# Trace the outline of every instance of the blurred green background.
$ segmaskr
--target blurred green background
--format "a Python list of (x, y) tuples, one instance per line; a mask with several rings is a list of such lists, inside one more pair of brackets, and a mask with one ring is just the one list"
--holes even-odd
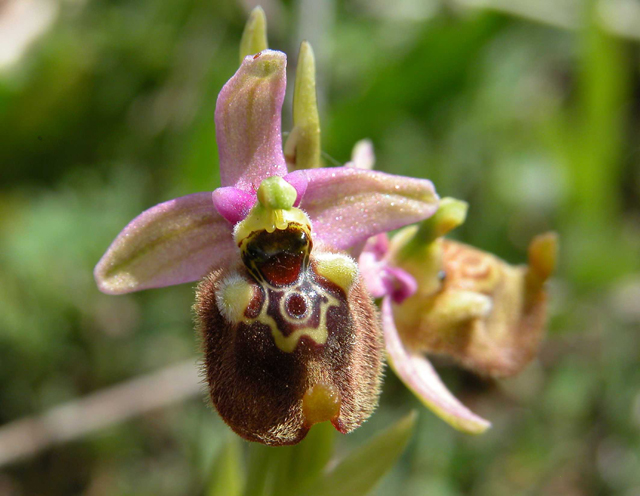
[[(513, 263), (524, 262), (530, 237), (551, 228), (561, 233), (560, 269), (552, 282), (549, 332), (538, 359), (514, 380), (484, 381), (449, 366), (440, 369), (446, 382), (464, 403), (493, 422), (494, 427), (480, 438), (459, 434), (423, 408), (389, 371), (379, 410), (360, 430), (337, 440), (337, 454), (346, 452), (414, 408), (419, 410), (418, 428), (400, 462), (375, 490), (376, 495), (640, 495), (640, 6), (635, 0), (572, 1), (568, 0), (384, 0), (263, 1), (268, 18), (270, 47), (286, 51), (293, 66), (301, 38), (310, 39), (318, 58), (323, 147), (333, 161), (344, 163), (357, 139), (371, 138), (376, 146), (378, 170), (432, 179), (439, 193), (470, 201), (468, 221), (454, 235)], [(0, 425), (35, 415), (144, 374), (198, 359), (191, 311), (193, 284), (116, 297), (100, 294), (93, 283), (92, 268), (120, 229), (142, 210), (166, 199), (219, 186), (213, 116), (217, 93), (238, 66), (238, 42), (251, 4), (227, 0), (5, 0), (0, 6)], [(153, 495), (204, 494), (216, 451), (232, 435), (206, 403), (197, 385), (166, 405), (85, 433), (65, 443), (63, 434), (25, 429), (33, 438), (10, 437), (0, 428), (0, 495)], [(31, 441), (35, 455), (11, 458)], [(290, 94), (282, 128), (290, 128)], [(149, 393), (162, 403), (163, 388)]]

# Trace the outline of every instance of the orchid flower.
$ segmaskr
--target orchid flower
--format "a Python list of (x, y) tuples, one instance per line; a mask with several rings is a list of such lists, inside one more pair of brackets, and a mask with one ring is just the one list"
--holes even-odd
[[(537, 236), (529, 245), (529, 267), (513, 267), (492, 255), (464, 244), (443, 238), (444, 234), (465, 222), (467, 203), (450, 198), (443, 198), (435, 215), (418, 225), (405, 228), (389, 240), (386, 234), (377, 235), (368, 241), (359, 259), (364, 281), (374, 297), (382, 298), (382, 315), (385, 343), (391, 367), (424, 404), (456, 428), (473, 433), (483, 432), (490, 424), (467, 409), (450, 394), (427, 359), (425, 353), (445, 355), (452, 358), (462, 366), (482, 375), (504, 377), (516, 374), (534, 357), (543, 334), (546, 318), (546, 294), (544, 286), (554, 269), (557, 249), (557, 237), (553, 232)], [(356, 145), (350, 167), (371, 169), (375, 159), (370, 142), (363, 141)]]
[(281, 112), (286, 83), (286, 55), (266, 48), (263, 13), (255, 10), (243, 36), (240, 68), (221, 90), (215, 110), (216, 136), (219, 150), (221, 187), (212, 192), (202, 192), (164, 202), (140, 214), (117, 237), (95, 268), (95, 278), (101, 292), (116, 294), (197, 281), (195, 313), (204, 353), (205, 375), (213, 405), (228, 425), (243, 438), (271, 445), (296, 444), (316, 422), (329, 421), (343, 434), (356, 428), (370, 416), (378, 403), (383, 359), (383, 338), (377, 311), (364, 285), (356, 262), (346, 251), (360, 247), (372, 236), (423, 220), (437, 211), (438, 199), (431, 182), (351, 167), (319, 168), (319, 129), (315, 99), (312, 51), (303, 44), (294, 95), (294, 127), (286, 147), (292, 173), (288, 170), (282, 145)]

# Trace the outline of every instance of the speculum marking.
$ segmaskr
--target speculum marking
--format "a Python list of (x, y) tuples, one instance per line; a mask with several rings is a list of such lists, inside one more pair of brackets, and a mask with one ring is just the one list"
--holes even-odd
[(302, 294), (296, 293), (292, 293), (286, 297), (285, 301), (285, 305), (286, 311), (289, 317), (294, 318), (300, 318), (304, 317), (308, 310), (307, 300)]
[[(306, 336), (319, 346), (324, 345), (328, 338), (328, 313), (332, 307), (348, 306), (347, 295), (356, 273), (355, 262), (346, 256), (337, 254), (318, 254), (317, 263), (312, 263), (312, 244), (310, 223), (290, 220), (284, 228), (249, 230), (249, 223), (243, 237), (237, 238), (242, 254), (242, 259), (250, 275), (247, 283), (259, 287), (253, 294), (261, 293), (259, 298), (254, 298), (243, 314), (234, 321), (249, 325), (260, 323), (269, 327), (276, 345), (280, 350), (288, 353), (293, 352), (302, 336)], [(293, 215), (299, 209), (291, 208), (287, 210), (293, 218), (307, 219), (303, 212)], [(256, 225), (259, 215), (254, 217), (249, 217)]]

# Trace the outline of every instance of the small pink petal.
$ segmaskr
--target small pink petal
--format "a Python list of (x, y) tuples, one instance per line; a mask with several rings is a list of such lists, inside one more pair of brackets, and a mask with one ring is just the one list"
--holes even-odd
[(297, 193), (297, 197), (293, 207), (298, 207), (300, 204), (308, 186), (308, 180), (306, 174), (287, 174), (284, 178), (287, 182), (295, 188)]
[(389, 231), (430, 217), (438, 209), (438, 197), (431, 182), (427, 180), (410, 178), (348, 167), (337, 167), (302, 170), (291, 173), (287, 177), (306, 175), (308, 186), (300, 207), (310, 215), (316, 237), (334, 248), (342, 250), (352, 247), (379, 233)]
[(374, 298), (378, 298), (390, 295), (395, 303), (400, 303), (405, 299), (413, 295), (417, 290), (417, 283), (414, 277), (404, 270), (391, 265), (387, 259), (387, 255), (389, 248), (389, 240), (386, 233), (382, 233), (368, 239), (358, 260), (361, 273), (367, 289)]
[(382, 260), (387, 254), (389, 250), (390, 244), (388, 236), (386, 233), (382, 233), (368, 239), (364, 249), (364, 251), (371, 252), (375, 256), (377, 260)]
[(281, 133), (281, 111), (286, 85), (286, 57), (284, 53), (271, 50), (265, 50), (255, 55), (246, 57), (238, 70), (222, 89), (218, 97), (215, 114), (216, 136), (219, 150), (221, 186), (233, 186), (249, 191), (255, 191), (263, 179), (272, 176), (285, 176), (287, 170), (282, 148)]
[(212, 200), (215, 207), (220, 214), (229, 222), (234, 225), (245, 218), (257, 200), (255, 193), (251, 193), (241, 189), (233, 187), (222, 187), (216, 189), (212, 194)]
[(388, 281), (386, 280), (385, 263), (376, 258), (375, 254), (365, 248), (358, 258), (358, 265), (366, 288), (373, 298), (380, 298), (388, 294)]
[(94, 275), (100, 291), (110, 294), (121, 294), (149, 288), (166, 286), (199, 280), (211, 269), (221, 265), (238, 253), (232, 238), (232, 227), (214, 208), (210, 191), (186, 196), (156, 205), (138, 216), (119, 234), (95, 268)]
[(404, 270), (396, 267), (387, 266), (386, 271), (390, 284), (390, 290), (389, 292), (392, 298), (393, 302), (399, 304), (407, 298), (416, 293), (418, 286), (417, 282), (413, 276)]
[(382, 320), (386, 350), (388, 354), (390, 366), (407, 387), (416, 395), (421, 402), (453, 427), (461, 431), (474, 434), (480, 434), (490, 427), (490, 422), (476, 415), (459, 402), (446, 387), (431, 364), (425, 357), (408, 351), (404, 346), (398, 333), (394, 322), (392, 306), (390, 297), (385, 297), (382, 304)]
[(389, 240), (386, 233), (381, 233), (368, 239), (364, 245), (358, 258), (358, 265), (366, 287), (370, 294), (375, 298), (380, 298), (389, 294), (389, 283), (387, 275), (388, 262), (384, 259), (389, 249)]

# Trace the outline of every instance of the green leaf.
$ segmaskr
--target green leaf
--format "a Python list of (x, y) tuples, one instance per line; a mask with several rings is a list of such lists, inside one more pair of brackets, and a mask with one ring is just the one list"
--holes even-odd
[(302, 489), (310, 485), (321, 473), (326, 466), (333, 455), (336, 432), (334, 426), (329, 422), (322, 422), (314, 426), (303, 441), (294, 448), (294, 458), (292, 467), (297, 476), (297, 486)]
[(318, 480), (304, 496), (362, 496), (367, 494), (395, 464), (405, 448), (412, 435), (417, 416), (417, 412), (413, 411), (393, 425), (377, 435), (366, 444), (352, 452), (345, 458), (330, 472)]
[(315, 482), (333, 454), (333, 443), (335, 436), (335, 430), (328, 421), (314, 426), (304, 440), (297, 445), (273, 448), (252, 443), (249, 447), (249, 468), (244, 496), (298, 496)]
[(574, 151), (570, 181), (574, 188), (573, 208), (571, 214), (574, 221), (605, 226), (618, 219), (620, 212), (618, 182), (623, 164), (622, 149), (625, 123), (628, 118), (628, 107), (624, 104), (630, 100), (630, 76), (625, 65), (626, 49), (624, 43), (603, 31), (599, 21), (600, 14), (598, 1), (590, 0), (585, 3), (587, 23), (580, 36), (582, 57), (577, 88), (579, 114), (575, 134)]
[(256, 443), (249, 444), (248, 467), (247, 475), (246, 479), (247, 483), (243, 495), (246, 496), (266, 496), (270, 495), (270, 486), (269, 482), (273, 480), (274, 465), (276, 465), (277, 453), (278, 448), (269, 447)]
[(238, 496), (241, 494), (244, 476), (242, 465), (241, 451), (239, 441), (234, 435), (221, 449), (215, 460), (208, 487), (206, 493), (207, 496)]
[(272, 495), (277, 496), (297, 496), (312, 486), (328, 463), (333, 453), (334, 440), (336, 431), (330, 422), (323, 422), (313, 426), (304, 440), (297, 445), (280, 449), (281, 456), (273, 486)]

